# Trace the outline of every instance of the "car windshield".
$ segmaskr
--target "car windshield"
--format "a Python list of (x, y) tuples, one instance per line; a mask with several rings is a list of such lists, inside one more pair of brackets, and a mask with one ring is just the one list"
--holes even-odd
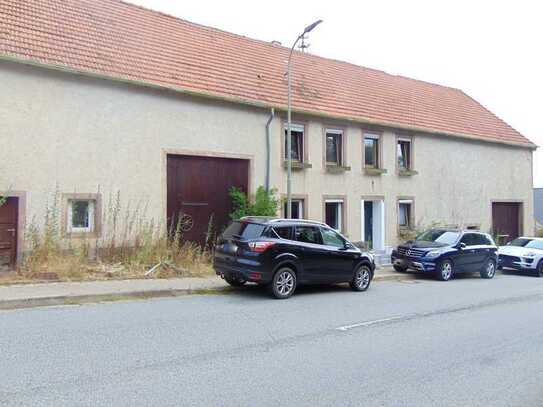
[(515, 246), (520, 247), (535, 249), (543, 250), (543, 241), (534, 239), (521, 238), (517, 238), (510, 243), (511, 246)]
[(246, 222), (234, 221), (225, 230), (223, 234), (223, 238), (228, 239), (232, 238), (232, 237), (244, 239), (253, 239), (261, 236), (266, 226), (261, 224), (250, 223)]
[(415, 239), (418, 241), (433, 242), (440, 243), (445, 245), (449, 245), (454, 243), (458, 240), (459, 232), (443, 230), (432, 229), (427, 231), (420, 235)]

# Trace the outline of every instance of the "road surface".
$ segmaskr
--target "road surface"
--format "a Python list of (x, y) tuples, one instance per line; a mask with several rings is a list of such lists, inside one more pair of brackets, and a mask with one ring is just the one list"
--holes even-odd
[(423, 278), (407, 282), (382, 282), (374, 284), (367, 293), (355, 293), (344, 287), (304, 288), (288, 301), (271, 300), (261, 291), (251, 286), (229, 295), (201, 295), (176, 298), (6, 311), (0, 312), (0, 406), (401, 406), (543, 406), (543, 279), (501, 274), (489, 281), (474, 277), (459, 278), (445, 283)]

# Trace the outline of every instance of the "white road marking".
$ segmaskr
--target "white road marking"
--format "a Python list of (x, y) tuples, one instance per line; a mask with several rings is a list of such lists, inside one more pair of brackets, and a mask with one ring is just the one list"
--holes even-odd
[(350, 325), (342, 326), (334, 329), (341, 331), (346, 331), (352, 329), (361, 327), (365, 327), (377, 324), (391, 321), (401, 319), (404, 317), (398, 316), (397, 317), (393, 317), (375, 320), (358, 323)]

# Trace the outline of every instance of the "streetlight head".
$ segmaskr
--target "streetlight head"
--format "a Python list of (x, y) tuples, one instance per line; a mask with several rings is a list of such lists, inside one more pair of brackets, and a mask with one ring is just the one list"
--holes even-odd
[(323, 20), (319, 20), (311, 24), (304, 29), (304, 34), (311, 32), (313, 29), (321, 23), (323, 22)]

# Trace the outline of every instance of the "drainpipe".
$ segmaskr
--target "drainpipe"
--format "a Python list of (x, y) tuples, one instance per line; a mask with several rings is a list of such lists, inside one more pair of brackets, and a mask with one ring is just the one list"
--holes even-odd
[(270, 114), (269, 118), (266, 124), (266, 165), (265, 186), (266, 190), (268, 193), (270, 189), (270, 185), (271, 151), (271, 145), (270, 126), (272, 121), (274, 117), (274, 108), (272, 108)]

